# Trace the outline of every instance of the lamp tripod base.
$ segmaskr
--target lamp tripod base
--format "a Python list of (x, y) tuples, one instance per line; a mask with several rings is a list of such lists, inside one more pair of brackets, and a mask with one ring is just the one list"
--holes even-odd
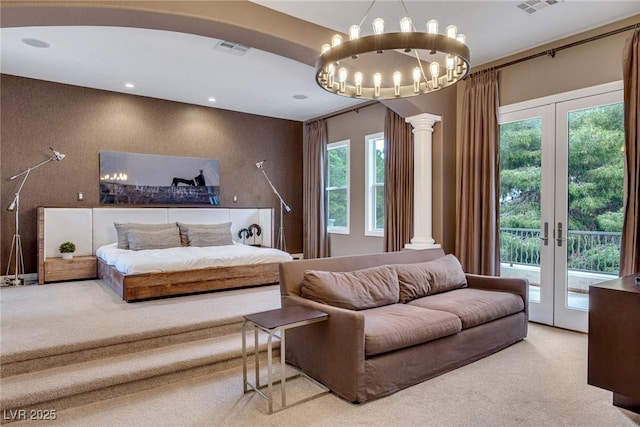
[(20, 277), (17, 278), (13, 277), (6, 277), (4, 281), (0, 283), (0, 287), (19, 286), (24, 286), (24, 279)]
[[(24, 286), (24, 280), (22, 276), (24, 275), (24, 262), (20, 235), (17, 234), (13, 236), (11, 251), (9, 257), (9, 263), (5, 274), (5, 278), (0, 285), (1, 287), (16, 286)], [(15, 271), (13, 275), (9, 276), (9, 270), (11, 266), (14, 255), (15, 255)]]

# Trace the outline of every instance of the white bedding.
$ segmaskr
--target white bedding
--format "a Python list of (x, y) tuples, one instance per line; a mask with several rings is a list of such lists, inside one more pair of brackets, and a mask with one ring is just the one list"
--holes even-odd
[(290, 254), (273, 248), (261, 248), (236, 243), (232, 245), (201, 247), (178, 247), (174, 248), (134, 251), (117, 248), (117, 243), (107, 245), (97, 248), (96, 255), (108, 264), (113, 266), (123, 274), (134, 274), (175, 271), (190, 270), (211, 267), (234, 266), (250, 264), (271, 263), (279, 263), (293, 260)]

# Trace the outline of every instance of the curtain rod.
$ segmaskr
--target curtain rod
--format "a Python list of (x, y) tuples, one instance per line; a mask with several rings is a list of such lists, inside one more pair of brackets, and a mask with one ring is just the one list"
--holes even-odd
[(578, 41), (570, 43), (554, 48), (518, 59), (496, 66), (487, 68), (482, 70), (471, 73), (469, 77), (473, 77), (482, 73), (488, 70), (498, 70), (527, 61), (544, 56), (548, 56), (555, 57), (556, 52), (577, 46), (614, 35), (627, 31), (640, 28), (640, 23), (630, 25), (614, 30)]
[(324, 120), (339, 116), (348, 113), (353, 112), (357, 112), (361, 109), (374, 105), (376, 105), (380, 102), (376, 100), (372, 100), (362, 104), (360, 104), (354, 107), (342, 110), (337, 111), (328, 115), (322, 116), (317, 117), (306, 121), (303, 123), (309, 123), (318, 120)]

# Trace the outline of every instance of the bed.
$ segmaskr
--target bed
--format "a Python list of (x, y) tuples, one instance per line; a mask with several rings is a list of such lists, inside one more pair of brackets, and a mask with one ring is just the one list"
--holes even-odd
[[(210, 208), (38, 208), (38, 221), (39, 282), (43, 283), (45, 260), (49, 257), (59, 257), (57, 246), (64, 241), (71, 240), (77, 245), (76, 256), (91, 256), (97, 258), (97, 275), (122, 299), (129, 302), (153, 298), (279, 283), (278, 264), (292, 260), (289, 254), (270, 247), (273, 240), (272, 208), (248, 208), (244, 209)], [(118, 248), (120, 236), (115, 227), (114, 223), (127, 224), (142, 224), (171, 225), (179, 223), (197, 225), (230, 223), (229, 228), (232, 240), (229, 245), (214, 247), (182, 247), (178, 244), (174, 248), (133, 250)], [(260, 237), (254, 236), (245, 242), (240, 231), (251, 224), (258, 224), (262, 231)], [(126, 264), (133, 259), (138, 259), (138, 265)]]

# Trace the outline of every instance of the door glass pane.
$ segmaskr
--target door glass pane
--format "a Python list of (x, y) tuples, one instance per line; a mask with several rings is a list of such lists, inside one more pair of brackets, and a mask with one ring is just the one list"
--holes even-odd
[(540, 302), (540, 221), (542, 118), (534, 118), (500, 125), (500, 243), (501, 265), (500, 275), (504, 277), (527, 277), (530, 283), (530, 302)]
[(623, 190), (624, 154), (623, 103), (608, 105), (568, 112), (569, 145), (568, 158), (568, 232), (566, 236), (568, 275), (567, 280), (568, 304), (569, 308), (588, 309), (588, 285), (608, 280), (618, 276), (619, 267), (621, 235), (623, 216)]

